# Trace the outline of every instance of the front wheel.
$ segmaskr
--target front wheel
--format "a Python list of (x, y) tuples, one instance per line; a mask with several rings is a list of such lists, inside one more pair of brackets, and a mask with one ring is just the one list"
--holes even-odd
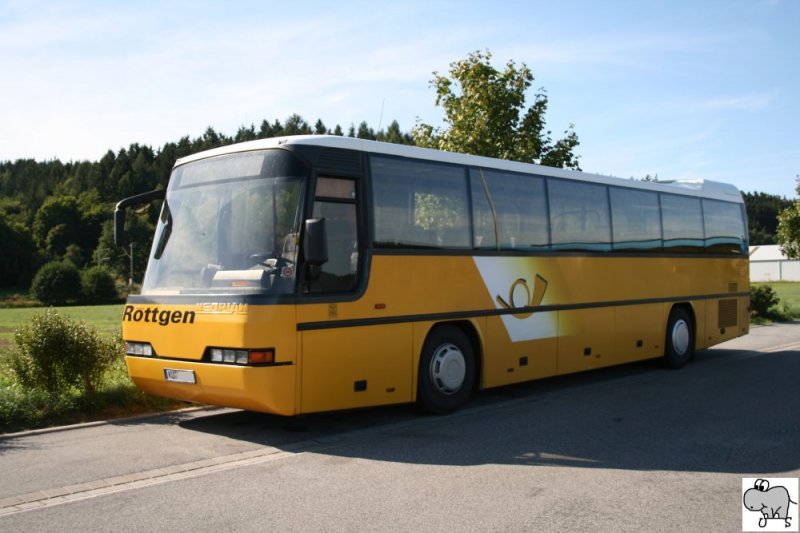
[(471, 396), (476, 376), (475, 354), (471, 341), (462, 330), (454, 326), (440, 326), (431, 332), (425, 342), (420, 359), (418, 379), (417, 404), (425, 411), (437, 414), (449, 413), (463, 406)]
[(693, 323), (690, 315), (684, 308), (676, 307), (670, 314), (666, 334), (664, 360), (668, 366), (675, 369), (683, 367), (691, 358), (694, 352), (694, 332)]

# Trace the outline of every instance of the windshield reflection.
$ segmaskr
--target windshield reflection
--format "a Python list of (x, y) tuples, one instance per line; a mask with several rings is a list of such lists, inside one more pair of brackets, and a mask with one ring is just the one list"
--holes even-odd
[(233, 293), (264, 293), (286, 294), (294, 291), (300, 218), (301, 190), (304, 181), (295, 167), (295, 176), (279, 175), (295, 165), (275, 164), (274, 158), (292, 157), (283, 152), (255, 152), (203, 160), (178, 168), (172, 177), (160, 217), (141, 294)]

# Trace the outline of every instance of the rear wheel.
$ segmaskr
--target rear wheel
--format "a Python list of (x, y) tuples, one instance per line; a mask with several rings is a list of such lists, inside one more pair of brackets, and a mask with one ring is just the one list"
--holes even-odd
[(677, 307), (672, 310), (669, 319), (666, 334), (664, 360), (669, 367), (677, 369), (682, 367), (692, 358), (694, 351), (694, 331), (693, 322), (689, 313), (683, 307)]
[(417, 404), (425, 411), (437, 414), (449, 413), (463, 406), (471, 395), (475, 380), (476, 370), (474, 350), (471, 341), (464, 332), (456, 326), (439, 326), (431, 332), (425, 342), (420, 359), (418, 379)]

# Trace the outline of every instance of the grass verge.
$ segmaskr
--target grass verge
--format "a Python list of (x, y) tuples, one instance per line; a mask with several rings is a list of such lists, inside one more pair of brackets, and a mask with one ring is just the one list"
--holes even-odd
[(108, 371), (101, 387), (95, 394), (89, 395), (73, 390), (60, 394), (53, 394), (37, 389), (24, 389), (6, 375), (0, 374), (0, 434), (44, 427), (56, 426), (142, 414), (167, 411), (186, 407), (187, 403), (147, 395), (135, 386), (128, 377), (122, 357)]
[(773, 322), (785, 322), (800, 318), (800, 282), (760, 282), (751, 284), (753, 287), (766, 285), (771, 287), (779, 299), (778, 305), (772, 307), (767, 317), (755, 316), (751, 317), (751, 323), (757, 325), (767, 324)]
[[(42, 390), (25, 388), (15, 381), (14, 377), (1, 363), (0, 368), (0, 434), (30, 429), (172, 410), (185, 407), (186, 403), (147, 395), (134, 385), (128, 376), (122, 352), (106, 371), (96, 392), (92, 394), (83, 393), (75, 388), (60, 394), (49, 393)], [(119, 335), (122, 309), (120, 305), (57, 308), (57, 312), (95, 328), (101, 336), (115, 337)], [(2, 353), (14, 346), (14, 331), (28, 321), (36, 312), (41, 313), (45, 309), (9, 308), (0, 310), (0, 363), (2, 362)]]

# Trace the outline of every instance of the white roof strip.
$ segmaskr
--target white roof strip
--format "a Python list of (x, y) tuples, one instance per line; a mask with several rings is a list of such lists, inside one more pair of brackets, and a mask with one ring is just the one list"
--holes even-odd
[(222, 147), (187, 156), (176, 161), (175, 167), (200, 159), (232, 153), (286, 146), (303, 145), (363, 151), (369, 153), (412, 158), (517, 172), (649, 190), (743, 203), (742, 195), (735, 186), (719, 182), (701, 179), (649, 182), (618, 178), (534, 164), (429, 149), (341, 136), (323, 135), (300, 135), (256, 140)]

